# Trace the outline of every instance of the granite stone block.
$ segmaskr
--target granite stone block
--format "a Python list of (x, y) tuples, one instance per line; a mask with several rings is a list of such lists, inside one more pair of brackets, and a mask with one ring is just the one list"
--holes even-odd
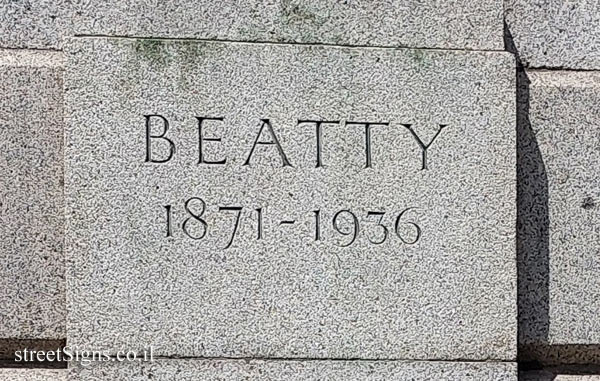
[(58, 49), (62, 47), (63, 39), (71, 34), (73, 29), (72, 14), (77, 14), (73, 4), (83, 3), (81, 1), (61, 0), (6, 0), (0, 2), (0, 48)]
[(1, 369), (0, 367), (0, 381), (67, 381), (68, 371), (67, 369), (25, 369), (11, 368)]
[(600, 2), (593, 0), (505, 0), (505, 17), (508, 29), (513, 38), (520, 57), (526, 67), (535, 68), (594, 69), (600, 69), (600, 29), (598, 25), (600, 21)]
[(0, 50), (0, 177), (0, 307), (0, 339), (59, 339), (65, 337), (66, 309), (64, 276), (63, 239), (63, 114), (62, 65), (62, 53), (7, 50)]
[(141, 381), (145, 380), (164, 381), (176, 379), (180, 381), (196, 380), (211, 381), (223, 380), (234, 381), (250, 380), (265, 381), (399, 381), (409, 380), (418, 381), (434, 380), (445, 381), (457, 380), (466, 381), (517, 381), (516, 363), (484, 362), (438, 362), (416, 361), (275, 361), (250, 360), (246, 361), (234, 360), (190, 360), (158, 360), (152, 363), (114, 363), (95, 363), (85, 366), (74, 363), (70, 373), (70, 381)]
[(140, 0), (79, 1), (64, 0), (13, 0), (0, 3), (0, 47), (39, 48), (61, 48), (66, 37), (76, 34), (119, 36), (218, 39), (244, 41), (254, 41), (318, 43), (348, 45), (395, 46), (433, 48), (503, 50), (502, 0), (459, 1), (455, 0), (427, 1), (403, 0), (362, 2), (358, 1), (296, 0), (189, 1), (185, 0), (156, 1)]
[[(600, 138), (598, 105), (600, 101), (600, 74), (584, 72), (561, 72), (529, 71), (529, 116), (532, 132), (542, 160), (538, 164), (543, 167), (543, 183), (538, 195), (546, 205), (543, 209), (547, 216), (547, 233), (541, 236), (538, 244), (542, 249), (542, 260), (548, 264), (549, 282), (545, 290), (548, 295), (546, 315), (540, 318), (547, 323), (547, 335), (549, 344), (600, 344), (600, 319), (598, 315), (600, 308), (600, 257), (598, 249), (600, 242), (600, 218), (598, 214), (600, 197), (600, 184), (597, 180), (597, 175), (600, 170)], [(535, 198), (533, 193), (528, 204), (535, 209)], [(526, 198), (522, 207), (528, 205)]]
[(76, 17), (75, 28), (81, 34), (120, 36), (218, 39), (248, 41), (270, 41), (360, 45), (502, 50), (503, 46), (503, 5), (501, 0), (458, 1), (454, 0), (431, 1), (397, 0), (384, 2), (279, 0), (206, 1), (192, 2), (181, 0), (162, 2), (142, 0), (91, 2), (82, 8), (80, 17)]
[(520, 372), (519, 376), (519, 380), (526, 381), (600, 381), (600, 375), (588, 374), (563, 374), (545, 370), (540, 370), (538, 371), (530, 371)]
[(234, 43), (93, 38), (77, 38), (69, 45), (66, 78), (67, 127), (65, 152), (66, 242), (68, 254), (69, 345), (95, 350), (146, 349), (151, 345), (158, 356), (414, 359), (482, 359), (513, 360), (516, 355), (515, 164), (515, 60), (506, 52), (473, 52)]
[(519, 361), (524, 362), (540, 364), (547, 367), (559, 367), (566, 364), (579, 367), (584, 365), (595, 366), (600, 365), (600, 345), (580, 344), (575, 344), (553, 345), (547, 344), (547, 336), (543, 339), (545, 343), (531, 343), (523, 346), (519, 341)]

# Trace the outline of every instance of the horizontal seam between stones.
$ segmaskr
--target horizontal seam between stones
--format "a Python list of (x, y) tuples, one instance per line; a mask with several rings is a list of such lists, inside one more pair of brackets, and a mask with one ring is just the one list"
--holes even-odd
[(63, 49), (49, 48), (44, 48), (24, 47), (13, 47), (1, 46), (0, 44), (0, 50), (22, 51), (41, 52), (49, 52), (58, 53), (63, 52)]
[(524, 66), (525, 70), (529, 72), (562, 72), (560, 71), (567, 72), (573, 72), (594, 73), (600, 73), (600, 69), (579, 69), (559, 67), (530, 67)]
[[(274, 361), (307, 362), (367, 362), (437, 362), (460, 363), (505, 363), (509, 364), (518, 362), (515, 360), (502, 360), (490, 359), (486, 360), (464, 359), (422, 359), (400, 358), (391, 358), (387, 359), (375, 358), (318, 358), (270, 357), (214, 357), (188, 356), (166, 355), (168, 356), (153, 356), (153, 360), (188, 360), (211, 361)], [(107, 356), (111, 358), (116, 358), (116, 356)]]
[(494, 50), (459, 48), (444, 48), (418, 47), (399, 45), (363, 45), (341, 44), (319, 43), (292, 42), (270, 41), (255, 41), (241, 40), (219, 39), (196, 38), (194, 37), (184, 38), (148, 37), (121, 35), (98, 35), (76, 34), (73, 38), (94, 38), (144, 40), (152, 40), (167, 41), (212, 42), (250, 44), (290, 45), (307, 46), (321, 46), (326, 47), (349, 48), (374, 49), (401, 49), (424, 50), (440, 51), (475, 52), (510, 53), (503, 49)]

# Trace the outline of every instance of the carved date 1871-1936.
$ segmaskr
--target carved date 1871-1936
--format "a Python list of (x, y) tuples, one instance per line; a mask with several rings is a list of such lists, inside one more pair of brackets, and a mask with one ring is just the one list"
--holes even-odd
[[(297, 119), (298, 126), (313, 126), (315, 133), (315, 167), (319, 168), (324, 166), (322, 155), (323, 137), (323, 129), (331, 126), (344, 124), (350, 128), (355, 128), (364, 135), (365, 168), (373, 167), (371, 134), (373, 129), (389, 127), (390, 123), (386, 122), (323, 120), (313, 120)], [(144, 116), (146, 128), (146, 151), (145, 162), (152, 163), (168, 163), (176, 153), (176, 145), (172, 138), (168, 136), (169, 128), (169, 121), (163, 115), (153, 114)], [(278, 156), (283, 167), (293, 167), (279, 139), (270, 119), (259, 119), (259, 127), (252, 143), (245, 154), (243, 166), (250, 166), (258, 146), (266, 146), (271, 147), (270, 153)], [(226, 165), (228, 158), (222, 157), (216, 160), (208, 160), (206, 156), (206, 146), (208, 142), (215, 144), (220, 143), (225, 137), (204, 136), (203, 129), (207, 123), (225, 123), (225, 117), (197, 117), (198, 141), (198, 154), (197, 163), (205, 165)], [(399, 124), (409, 132), (421, 150), (421, 170), (428, 170), (428, 150), (438, 137), (442, 131), (447, 125), (441, 124), (434, 135), (427, 144), (421, 139), (410, 124)], [(168, 150), (159, 157), (153, 151), (153, 144), (163, 144)], [(160, 132), (153, 133), (152, 124), (160, 126)], [(212, 152), (219, 152), (214, 147)]]
[[(364, 231), (365, 238), (372, 244), (379, 245), (394, 236), (402, 243), (410, 245), (417, 243), (421, 237), (421, 229), (418, 224), (409, 220), (409, 213), (417, 209), (409, 206), (397, 213), (392, 213), (391, 221), (387, 221), (390, 226), (386, 225), (386, 212), (382, 211), (367, 211), (364, 216), (363, 224), (368, 224), (369, 228)], [(174, 237), (174, 225), (178, 225), (185, 236), (191, 239), (198, 240), (205, 238), (211, 229), (206, 221), (207, 203), (199, 197), (191, 197), (184, 202), (182, 206), (187, 216), (178, 224), (173, 223), (173, 205), (164, 205), (166, 213), (166, 238)], [(261, 240), (265, 238), (264, 222), (268, 215), (264, 207), (248, 208), (238, 205), (218, 205), (218, 211), (222, 213), (230, 213), (232, 220), (231, 232), (224, 245), (224, 249), (230, 248), (239, 232), (240, 227), (244, 220), (250, 217), (256, 230), (256, 239)], [(331, 219), (331, 227), (341, 238), (346, 237), (345, 242), (339, 241), (338, 246), (347, 247), (353, 244), (358, 239), (361, 232), (361, 223), (357, 214), (348, 209), (343, 209), (336, 212)], [(321, 241), (325, 239), (324, 234), (328, 229), (323, 229), (321, 209), (307, 211), (303, 216), (291, 216), (282, 220), (275, 221), (271, 217), (269, 226), (283, 228), (308, 221), (312, 228), (308, 238), (315, 241)]]

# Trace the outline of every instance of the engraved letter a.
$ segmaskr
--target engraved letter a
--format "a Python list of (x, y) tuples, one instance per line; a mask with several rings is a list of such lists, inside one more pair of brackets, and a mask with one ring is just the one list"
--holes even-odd
[[(262, 124), (247, 159), (243, 165), (245, 166), (250, 164), (251, 158), (257, 145), (275, 145), (282, 161), (283, 167), (288, 166), (292, 166), (289, 162), (284, 152), (270, 123), (269, 119), (261, 119)], [(264, 127), (266, 126), (271, 136), (272, 140), (268, 141), (263, 141), (259, 140), (263, 132)]]

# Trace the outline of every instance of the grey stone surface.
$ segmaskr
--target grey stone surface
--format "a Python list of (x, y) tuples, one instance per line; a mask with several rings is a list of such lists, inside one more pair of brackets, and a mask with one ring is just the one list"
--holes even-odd
[(598, 25), (600, 21), (600, 3), (596, 0), (505, 0), (505, 19), (519, 53), (520, 57), (527, 67), (538, 68), (600, 69), (600, 29)]
[(600, 344), (600, 321), (598, 315), (600, 308), (600, 279), (597, 275), (600, 268), (600, 256), (598, 250), (600, 239), (600, 222), (598, 214), (598, 203), (600, 196), (600, 184), (597, 180), (597, 174), (600, 169), (599, 144), (600, 132), (597, 127), (600, 122), (598, 107), (600, 99), (600, 74), (594, 73), (530, 71), (528, 75), (531, 82), (529, 86), (529, 111), (531, 128), (542, 159), (546, 183), (539, 192), (545, 193), (543, 188), (547, 189), (545, 197), (548, 225), (548, 232), (541, 238), (548, 242), (539, 242), (545, 249), (541, 256), (547, 256), (549, 276), (547, 316), (540, 319), (547, 321), (548, 343), (553, 344)]
[(545, 357), (544, 353), (548, 352), (549, 301), (548, 226), (548, 181), (543, 159), (530, 120), (530, 82), (525, 71), (520, 69), (517, 73), (517, 223), (518, 296), (519, 341), (519, 360), (527, 361)]
[(10, 368), (2, 369), (0, 367), (0, 381), (67, 381), (68, 371), (67, 369), (15, 369)]
[(540, 370), (538, 371), (532, 371), (520, 372), (519, 376), (519, 380), (524, 381), (600, 381), (600, 376), (591, 374), (563, 374), (545, 370)]
[(80, 0), (2, 0), (0, 4), (0, 48), (34, 48), (57, 49), (61, 48), (64, 38), (72, 34), (73, 25), (71, 13), (75, 13), (74, 4), (84, 3)]
[(68, 0), (50, 1), (13, 0), (0, 2), (0, 47), (61, 48), (65, 38), (74, 34), (151, 37), (219, 39), (249, 41), (277, 41), (315, 43), (465, 49), (503, 50), (502, 0), (459, 1), (455, 0), (428, 1), (398, 0), (381, 2), (339, 1), (319, 0), (315, 1), (297, 0), (188, 1), (184, 0), (157, 1), (153, 0), (108, 1)]
[(430, 380), (517, 381), (517, 368), (515, 363), (479, 362), (475, 363), (463, 362), (390, 361), (272, 361), (251, 360), (247, 361), (225, 360), (191, 360), (160, 360), (144, 363), (95, 363), (85, 366), (74, 364), (69, 379), (73, 381), (83, 380), (88, 381), (120, 380), (137, 381), (148, 380), (163, 381), (176, 379), (182, 381), (193, 380), (214, 381), (220, 380), (237, 381), (247, 380), (268, 381), (282, 380), (291, 381), (385, 381), (406, 380), (421, 381)]
[(52, 52), (0, 51), (0, 189), (0, 279), (0, 338), (41, 339), (57, 339), (65, 337), (66, 309), (64, 282), (64, 259), (62, 254), (63, 236), (63, 123), (62, 54)]
[(529, 362), (543, 365), (548, 367), (553, 366), (555, 367), (567, 364), (576, 366), (585, 365), (600, 365), (600, 345), (570, 344), (566, 345), (534, 344), (523, 345), (519, 342), (519, 361), (524, 362)]
[[(69, 45), (66, 78), (68, 117), (65, 149), (69, 312), (69, 344), (97, 350), (142, 349), (152, 345), (158, 355), (332, 358), (489, 359), (513, 360), (516, 356), (515, 165), (515, 109), (514, 56), (504, 52), (466, 52), (396, 49), (363, 49), (289, 45), (158, 41), (126, 39), (82, 38)], [(146, 115), (159, 113), (170, 122), (167, 136), (178, 147), (171, 161), (162, 164), (146, 162)], [(225, 166), (198, 164), (198, 120), (200, 116), (223, 117), (225, 121), (205, 123), (202, 135), (223, 140), (203, 142), (205, 161), (228, 160)], [(298, 118), (344, 121), (322, 128), (322, 167), (317, 168), (315, 125), (297, 125)], [(245, 165), (262, 124), (261, 141), (274, 141), (259, 118), (269, 118), (289, 167), (275, 145), (258, 145), (249, 166)], [(348, 121), (390, 122), (372, 129), (371, 168), (366, 169), (365, 128), (344, 124)], [(403, 123), (408, 124), (427, 143), (446, 125), (428, 150), (428, 170), (422, 170), (422, 149)], [(170, 150), (167, 140), (151, 139), (152, 159), (166, 159)], [(357, 241), (351, 245), (353, 225), (349, 212), (341, 212), (334, 230), (333, 217), (341, 209), (355, 212), (360, 225)], [(188, 209), (208, 225), (206, 237), (196, 240), (185, 236), (203, 237), (204, 225), (196, 218), (188, 219), (183, 203), (194, 196), (206, 201), (192, 200)], [(227, 206), (243, 207), (237, 234), (229, 247), (237, 213), (218, 209)], [(414, 207), (399, 219), (398, 233), (406, 242), (415, 241), (418, 224), (422, 234), (415, 244), (403, 243), (394, 230), (398, 214)], [(150, 123), (151, 135), (160, 134), (164, 124), (155, 116)], [(315, 210), (320, 210), (321, 240), (315, 241)], [(172, 236), (167, 238), (167, 205), (171, 205)], [(385, 211), (382, 228), (368, 211)], [(262, 239), (258, 240), (258, 208), (263, 208)]]
[[(22, 354), (25, 349), (32, 351), (56, 351), (61, 348), (65, 347), (65, 339), (0, 339), (0, 368), (3, 361), (4, 362), (14, 363), (19, 361), (18, 356), (16, 356), (17, 351), (21, 351)], [(66, 336), (66, 332), (61, 335)], [(62, 319), (66, 321), (66, 317)], [(64, 328), (64, 321), (62, 325)]]
[(117, 1), (98, 2), (84, 8), (76, 26), (78, 32), (87, 34), (122, 35), (142, 37), (185, 37), (253, 41), (274, 41), (363, 45), (484, 49), (503, 50), (502, 0), (459, 1), (455, 0), (429, 1), (399, 0), (385, 2), (277, 0), (252, 0), (216, 2), (212, 1), (191, 2), (183, 0), (164, 2), (140, 0), (126, 2)]

